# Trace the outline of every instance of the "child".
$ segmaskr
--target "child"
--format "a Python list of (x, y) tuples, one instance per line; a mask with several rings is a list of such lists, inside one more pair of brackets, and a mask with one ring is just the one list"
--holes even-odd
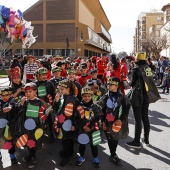
[(76, 97), (75, 96), (75, 86), (73, 82), (67, 79), (65, 79), (59, 82), (60, 94), (58, 93), (56, 94), (55, 101), (53, 108), (56, 109), (56, 115), (54, 123), (54, 128), (56, 133), (57, 132), (59, 135), (62, 134), (62, 136), (60, 139), (62, 138), (62, 151), (60, 151), (60, 154), (63, 158), (60, 163), (60, 166), (64, 166), (69, 162), (70, 158), (74, 152), (74, 141), (76, 129), (76, 124), (77, 124), (75, 120), (76, 109), (78, 101)]
[(35, 80), (34, 76), (34, 72), (38, 69), (38, 66), (36, 62), (35, 61), (35, 57), (31, 55), (30, 55), (27, 57), (28, 63), (24, 65), (24, 66), (23, 81), (29, 83), (27, 82), (31, 82)]
[(43, 131), (44, 123), (46, 119), (45, 110), (46, 112), (47, 104), (43, 102), (38, 98), (36, 97), (37, 95), (37, 89), (36, 84), (31, 82), (32, 83), (27, 83), (24, 88), (25, 88), (25, 97), (22, 98), (21, 101), (19, 108), (19, 114), (22, 114), (24, 118), (23, 130), (23, 134), (26, 134), (28, 137), (27, 147), (28, 149), (28, 155), (22, 158), (23, 161), (28, 163), (28, 167), (29, 169), (34, 168), (35, 164), (37, 163), (36, 154), (37, 150), (42, 146), (42, 138), (40, 135), (38, 139), (36, 136), (36, 130), (38, 129), (42, 131)]
[[(52, 103), (55, 95), (54, 90), (55, 92), (53, 84), (49, 81), (47, 79), (47, 74), (48, 72), (46, 68), (39, 68), (37, 71), (37, 75), (38, 79), (35, 83), (37, 87), (37, 94), (38, 98), (39, 98), (44, 102), (46, 102), (49, 106), (49, 107), (51, 106), (52, 108)], [(47, 117), (47, 122), (49, 127), (50, 133), (49, 143), (53, 143), (54, 141), (54, 136), (52, 130), (52, 128), (53, 124), (51, 115), (50, 113)]]
[(72, 80), (70, 81), (74, 82), (75, 86), (75, 95), (79, 100), (80, 102), (81, 100), (81, 91), (82, 87), (78, 81), (76, 79), (76, 70), (73, 69), (75, 68), (71, 68), (67, 70), (67, 79)]
[(128, 99), (124, 95), (120, 93), (118, 89), (120, 85), (120, 79), (116, 77), (111, 77), (107, 79), (108, 89), (108, 93), (103, 96), (98, 102), (98, 104), (102, 107), (102, 111), (104, 115), (102, 119), (103, 130), (104, 130), (106, 137), (108, 141), (108, 144), (110, 151), (111, 154), (110, 159), (116, 165), (122, 165), (121, 161), (118, 157), (116, 153), (116, 150), (118, 145), (118, 141), (119, 139), (127, 137), (128, 133), (128, 121), (127, 123), (129, 108), (129, 103)]
[(87, 80), (92, 78), (91, 77), (91, 76), (87, 74), (87, 65), (82, 63), (80, 66), (81, 74), (82, 75), (78, 77), (77, 80), (81, 85), (83, 88), (85, 85)]
[(10, 73), (10, 77), (12, 90), (13, 96), (17, 102), (20, 102), (20, 99), (25, 95), (23, 87), (24, 87), (24, 83), (22, 82), (21, 81), (21, 72), (19, 67), (14, 67), (16, 68), (11, 68)]
[(50, 80), (52, 83), (54, 87), (56, 93), (58, 90), (58, 86), (59, 82), (63, 80), (64, 78), (65, 80), (65, 78), (61, 76), (61, 71), (60, 67), (56, 66), (53, 66), (52, 68), (52, 72), (54, 77)]
[[(81, 92), (82, 96), (81, 107), (82, 107), (85, 114), (84, 115), (83, 117), (82, 112), (81, 110), (80, 113), (80, 117), (78, 120), (79, 129), (80, 133), (86, 133), (88, 136), (90, 140), (90, 146), (92, 151), (93, 159), (93, 165), (96, 167), (100, 167), (100, 163), (98, 157), (98, 149), (97, 144), (94, 144), (93, 141), (93, 134), (97, 132), (99, 132), (99, 137), (100, 139), (99, 122), (98, 124), (101, 114), (101, 109), (95, 104), (94, 104), (92, 99), (93, 93), (92, 89), (88, 86), (85, 86), (82, 90)], [(85, 161), (84, 156), (86, 148), (86, 146), (85, 144), (80, 142), (79, 149), (80, 156), (78, 158), (75, 164), (77, 166), (79, 166)], [(80, 110), (80, 106), (79, 105), (78, 110)], [(78, 140), (79, 142), (79, 139)]]
[(63, 60), (59, 61), (58, 62), (56, 65), (56, 66), (60, 67), (61, 71), (61, 75), (62, 77), (66, 77), (67, 72), (65, 68), (65, 61), (61, 61)]
[(167, 67), (166, 66), (165, 71), (163, 74), (163, 92), (161, 93), (165, 93), (165, 89), (167, 88), (166, 94), (167, 93), (169, 93), (169, 84), (170, 76), (169, 71), (169, 67)]
[[(7, 143), (11, 145), (11, 148), (8, 148), (12, 164), (17, 164), (18, 162), (18, 161), (15, 154), (15, 142), (14, 144), (15, 139), (14, 139), (8, 135), (12, 132), (10, 131), (8, 131), (6, 135), (5, 130), (6, 129), (10, 129), (10, 125), (12, 121), (13, 121), (15, 117), (17, 112), (16, 111), (16, 103), (14, 102), (14, 98), (12, 96), (12, 88), (8, 86), (1, 88), (0, 97), (0, 122), (3, 123), (2, 121), (5, 119), (7, 122), (8, 120), (8, 124), (6, 124), (3, 128), (1, 123), (0, 132), (0, 137), (4, 142), (4, 146)], [(5, 135), (5, 139), (4, 137)]]

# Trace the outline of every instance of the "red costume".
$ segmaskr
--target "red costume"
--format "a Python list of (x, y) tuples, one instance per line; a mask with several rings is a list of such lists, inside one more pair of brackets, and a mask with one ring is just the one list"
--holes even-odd
[(66, 77), (67, 73), (67, 72), (64, 68), (61, 72), (61, 77)]
[(81, 85), (83, 88), (85, 85), (87, 80), (92, 78), (91, 77), (90, 75), (85, 75), (87, 76), (79, 76), (77, 79), (77, 80)]
[(97, 61), (97, 65), (98, 75), (102, 75), (103, 77), (104, 71), (106, 69), (108, 61), (106, 60), (101, 59)]

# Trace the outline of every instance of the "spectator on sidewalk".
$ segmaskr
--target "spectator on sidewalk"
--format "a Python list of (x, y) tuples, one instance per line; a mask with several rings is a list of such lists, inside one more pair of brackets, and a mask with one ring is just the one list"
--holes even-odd
[(165, 93), (165, 89), (167, 89), (166, 93), (169, 93), (169, 84), (170, 76), (169, 71), (169, 67), (167, 67), (166, 66), (165, 71), (163, 75), (163, 92), (161, 93)]

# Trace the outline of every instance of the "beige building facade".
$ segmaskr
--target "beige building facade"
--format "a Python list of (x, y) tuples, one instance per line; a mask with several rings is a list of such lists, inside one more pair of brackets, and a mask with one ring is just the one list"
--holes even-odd
[(159, 32), (164, 22), (164, 13), (162, 12), (152, 11), (154, 12), (144, 12), (140, 13), (140, 14), (137, 21), (135, 31), (135, 35), (133, 40), (134, 42), (134, 53), (141, 51), (145, 51), (144, 50), (141, 45), (142, 43), (142, 42), (146, 41), (149, 36), (150, 35), (155, 36), (159, 36), (160, 32)]
[(90, 4), (88, 0), (40, 0), (25, 11), (23, 16), (25, 20), (32, 22), (32, 26), (34, 26), (34, 30), (33, 35), (38, 37), (35, 44), (34, 44), (28, 49), (22, 49), (22, 43), (16, 43), (12, 49), (12, 53), (22, 53), (24, 50), (24, 54), (32, 54), (37, 57), (41, 57), (45, 54), (54, 55), (69, 56), (67, 55), (76, 56), (84, 56), (88, 57), (93, 56), (100, 56), (102, 52), (111, 53), (111, 47), (110, 45), (112, 42), (111, 36), (109, 32), (111, 25), (105, 13), (99, 0), (90, 0)]

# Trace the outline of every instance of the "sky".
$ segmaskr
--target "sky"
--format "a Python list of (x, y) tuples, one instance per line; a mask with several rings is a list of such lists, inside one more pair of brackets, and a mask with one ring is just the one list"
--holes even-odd
[[(125, 51), (129, 54), (132, 52), (133, 48), (133, 37), (135, 33), (136, 22), (140, 13), (143, 12), (149, 12), (154, 9), (161, 10), (162, 7), (167, 4), (170, 3), (170, 0), (99, 0), (111, 24), (111, 28), (110, 28), (109, 32), (112, 38), (112, 42), (111, 47), (112, 45), (112, 50), (117, 53), (121, 51)], [(3, 5), (7, 7), (11, 7), (15, 9), (15, 10), (19, 9), (23, 12), (36, 2), (39, 0), (0, 0), (0, 5)], [(89, 1), (90, 4), (90, 0), (86, 0)]]

